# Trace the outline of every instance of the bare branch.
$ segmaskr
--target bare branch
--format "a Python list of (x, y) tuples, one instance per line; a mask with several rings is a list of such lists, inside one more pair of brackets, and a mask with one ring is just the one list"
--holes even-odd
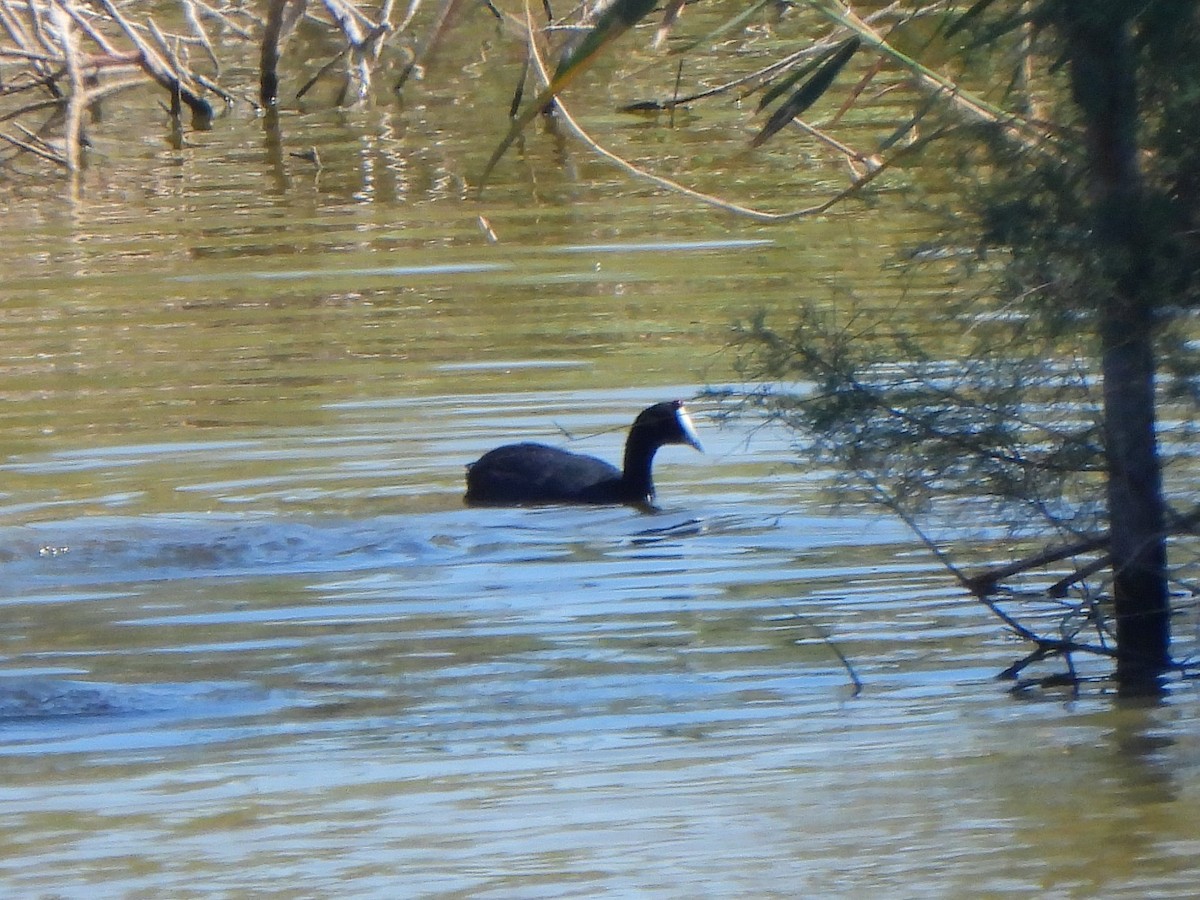
[(194, 114), (207, 118), (211, 117), (213, 113), (211, 105), (191, 89), (183, 82), (181, 74), (172, 70), (165, 60), (145, 41), (131, 23), (122, 16), (111, 0), (97, 0), (118, 25), (138, 50), (142, 67), (154, 80), (171, 93), (174, 102), (181, 101), (189, 106)]

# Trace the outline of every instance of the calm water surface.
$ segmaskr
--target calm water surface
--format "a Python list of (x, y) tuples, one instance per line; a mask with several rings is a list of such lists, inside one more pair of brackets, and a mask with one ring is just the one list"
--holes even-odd
[[(829, 505), (829, 474), (803, 467), (787, 435), (716, 421), (712, 403), (692, 403), (708, 453), (668, 447), (658, 458), (659, 515), (617, 509), (468, 510), (461, 505), (463, 466), (496, 443), (532, 436), (616, 460), (628, 422), (643, 405), (731, 382), (730, 323), (762, 307), (784, 310), (803, 296), (932, 327), (931, 284), (890, 276), (888, 266), (923, 226), (900, 207), (856, 210), (775, 229), (747, 225), (626, 184), (580, 155), (571, 165), (609, 183), (583, 189), (558, 165), (532, 186), (515, 160), (483, 206), (460, 199), (454, 175), (486, 159), (490, 144), (458, 145), (422, 116), (379, 112), (285, 115), (283, 142), (322, 148), (321, 173), (282, 153), (262, 121), (234, 115), (175, 149), (143, 122), (131, 147), (106, 134), (74, 204), (47, 185), (9, 185), (10, 219), (0, 242), (4, 390), (0, 503), (0, 725), (0, 883), (10, 896), (839, 896), (1193, 896), (1200, 871), (1200, 743), (1194, 687), (1180, 685), (1156, 708), (1122, 707), (1106, 696), (1012, 698), (992, 676), (1021, 653), (897, 525), (865, 509)], [(696, 141), (704, 122), (678, 135), (639, 125), (627, 141)], [(502, 240), (489, 245), (475, 221), (483, 213)], [(865, 684), (857, 697), (836, 649)], [(554, 160), (545, 138), (527, 151)]]

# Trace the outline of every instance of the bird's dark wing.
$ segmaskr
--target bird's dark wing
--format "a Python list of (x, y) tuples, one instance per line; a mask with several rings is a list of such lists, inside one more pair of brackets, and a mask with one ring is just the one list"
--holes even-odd
[(599, 486), (612, 482), (614, 498), (606, 502), (616, 502), (616, 486), (621, 480), (621, 470), (595, 457), (573, 453), (539, 443), (520, 443), (500, 447), (490, 451), (468, 468), (466, 502), (474, 504), (517, 504), (603, 502), (606, 491)]

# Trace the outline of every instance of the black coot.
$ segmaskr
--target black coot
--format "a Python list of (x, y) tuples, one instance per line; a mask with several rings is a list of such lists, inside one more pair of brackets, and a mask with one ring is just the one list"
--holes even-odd
[(500, 506), (565, 503), (652, 505), (654, 494), (651, 471), (654, 454), (664, 444), (686, 444), (703, 451), (689, 415), (682, 401), (668, 401), (651, 406), (640, 413), (632, 425), (625, 446), (623, 471), (595, 457), (574, 453), (539, 443), (521, 443), (502, 446), (489, 452), (468, 467), (466, 500), (467, 504)]

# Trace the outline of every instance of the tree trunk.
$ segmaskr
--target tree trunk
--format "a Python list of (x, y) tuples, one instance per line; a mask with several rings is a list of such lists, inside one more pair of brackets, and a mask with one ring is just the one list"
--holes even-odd
[(1062, 34), (1066, 38), (1074, 97), (1084, 115), (1094, 211), (1094, 235), (1110, 275), (1108, 296), (1098, 298), (1097, 313), (1101, 348), (1109, 513), (1117, 643), (1117, 678), (1122, 687), (1138, 690), (1154, 683), (1169, 665), (1169, 616), (1162, 483), (1155, 429), (1154, 291), (1149, 282), (1151, 245), (1142, 213), (1145, 201), (1137, 153), (1138, 113), (1131, 5), (1121, 0), (1098, 0), (1080, 5), (1069, 0), (1060, 7)]
[(288, 0), (269, 0), (268, 8), (260, 51), (260, 102), (265, 107), (270, 108), (275, 106), (278, 98), (278, 66), (280, 55), (280, 46), (284, 37), (285, 25), (285, 10)]

